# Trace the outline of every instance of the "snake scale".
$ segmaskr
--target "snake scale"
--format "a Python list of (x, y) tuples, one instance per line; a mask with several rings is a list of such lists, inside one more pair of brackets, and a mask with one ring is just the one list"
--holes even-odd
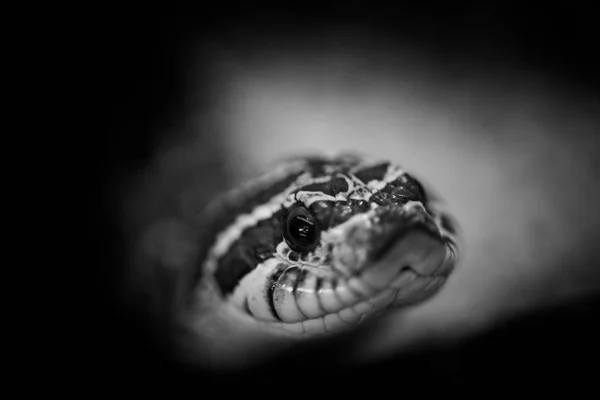
[(179, 318), (185, 328), (186, 353), (201, 353), (201, 358), (210, 365), (243, 363), (258, 356), (276, 351), (278, 343), (291, 343), (341, 334), (387, 311), (423, 301), (438, 292), (453, 270), (458, 258), (458, 237), (456, 224), (452, 216), (443, 209), (441, 201), (425, 190), (423, 185), (401, 167), (387, 161), (349, 154), (289, 158), (258, 178), (219, 196), (206, 208), (203, 219), (204, 242), (192, 287), (192, 304)]

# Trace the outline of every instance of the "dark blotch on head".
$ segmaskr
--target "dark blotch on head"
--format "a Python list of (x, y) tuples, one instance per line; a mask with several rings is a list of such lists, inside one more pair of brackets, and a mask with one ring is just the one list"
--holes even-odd
[(386, 173), (389, 165), (390, 164), (386, 162), (377, 165), (365, 168), (354, 173), (355, 176), (363, 182), (367, 183), (373, 180), (382, 180)]
[(312, 203), (309, 209), (317, 222), (321, 230), (328, 230), (331, 216), (333, 209), (334, 202), (328, 201), (317, 201)]
[(334, 177), (330, 182), (330, 189), (331, 195), (335, 196), (340, 193), (344, 193), (348, 191), (348, 185), (347, 180), (341, 177)]
[(330, 196), (334, 196), (340, 193), (345, 193), (348, 189), (348, 184), (345, 178), (339, 177), (333, 177), (330, 181), (318, 183), (312, 183), (304, 186), (296, 190), (296, 194), (298, 191), (317, 192), (321, 192), (325, 194)]
[(317, 192), (323, 192), (323, 193), (328, 195), (332, 195), (331, 187), (330, 182), (323, 182), (321, 183), (312, 183), (304, 186), (298, 189), (296, 192), (300, 191)]
[(292, 261), (298, 261), (299, 257), (298, 253), (291, 251), (288, 256), (288, 258)]
[(383, 197), (394, 204), (402, 205), (409, 201), (419, 201), (426, 205), (427, 201), (424, 190), (418, 181), (407, 174), (405, 174), (386, 185), (381, 191)]
[(230, 248), (217, 262), (217, 268), (215, 273), (215, 277), (224, 295), (231, 293), (243, 277), (261, 263), (272, 257), (276, 250), (276, 245), (282, 241), (282, 219), (286, 211), (282, 209), (274, 214), (271, 218), (257, 222), (255, 226), (250, 227), (243, 231), (238, 240), (234, 242)]

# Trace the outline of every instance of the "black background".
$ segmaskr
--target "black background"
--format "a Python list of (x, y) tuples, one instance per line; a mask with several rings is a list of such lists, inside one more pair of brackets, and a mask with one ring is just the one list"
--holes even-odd
[(596, 33), (597, 21), (590, 5), (581, 2), (526, 4), (520, 2), (474, 3), (397, 2), (384, 6), (367, 5), (365, 1), (314, 3), (300, 2), (296, 5), (200, 4), (189, 8), (172, 5), (115, 8), (90, 10), (80, 21), (86, 32), (75, 50), (84, 55), (80, 63), (85, 84), (84, 115), (94, 121), (89, 155), (85, 160), (95, 175), (90, 192), (93, 212), (89, 215), (100, 250), (94, 270), (99, 308), (94, 318), (94, 338), (85, 350), (85, 365), (88, 376), (101, 386), (128, 383), (139, 389), (155, 388), (159, 383), (169, 383), (170, 388), (195, 387), (200, 397), (208, 387), (218, 388), (223, 395), (246, 387), (237, 384), (259, 383), (270, 389), (280, 385), (305, 396), (318, 393), (316, 380), (330, 389), (350, 390), (354, 387), (375, 385), (398, 397), (405, 389), (414, 388), (425, 394), (434, 388), (450, 385), (482, 385), (485, 394), (523, 384), (538, 388), (551, 388), (557, 385), (575, 389), (593, 384), (597, 374), (596, 336), (592, 327), (599, 308), (593, 298), (516, 320), (488, 333), (448, 348), (404, 357), (361, 369), (323, 368), (325, 349), (291, 355), (273, 367), (219, 380), (207, 371), (184, 370), (167, 362), (160, 347), (131, 315), (127, 314), (114, 302), (110, 288), (124, 250), (116, 220), (107, 217), (105, 198), (111, 181), (127, 170), (143, 166), (151, 157), (157, 128), (168, 124), (182, 112), (184, 87), (189, 62), (180, 50), (191, 39), (235, 34), (237, 26), (247, 26), (262, 34), (295, 37), (318, 34), (319, 30), (337, 24), (368, 28), (388, 37), (408, 38), (416, 46), (448, 58), (465, 56), (487, 59), (517, 58), (598, 95), (600, 88)]

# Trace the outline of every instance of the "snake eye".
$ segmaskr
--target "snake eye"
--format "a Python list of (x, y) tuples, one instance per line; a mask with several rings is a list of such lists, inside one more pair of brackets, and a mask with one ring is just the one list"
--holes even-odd
[(315, 219), (312, 215), (309, 210), (302, 206), (295, 206), (289, 210), (286, 220), (284, 232), (284, 239), (291, 249), (297, 252), (307, 252), (315, 248), (319, 240), (320, 234), (320, 230)]

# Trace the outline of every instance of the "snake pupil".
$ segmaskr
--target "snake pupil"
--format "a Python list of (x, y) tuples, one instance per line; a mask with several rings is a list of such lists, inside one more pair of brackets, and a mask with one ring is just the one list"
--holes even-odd
[(294, 250), (298, 252), (303, 252), (310, 251), (317, 243), (319, 239), (319, 229), (314, 218), (306, 208), (299, 206), (290, 210), (287, 220), (285, 233), (284, 237), (289, 246)]
[[(301, 216), (295, 216), (290, 223), (290, 231), (296, 240), (302, 244), (310, 244), (314, 242), (316, 234), (316, 229), (313, 223), (309, 221)], [(296, 231), (297, 235), (294, 234)]]

